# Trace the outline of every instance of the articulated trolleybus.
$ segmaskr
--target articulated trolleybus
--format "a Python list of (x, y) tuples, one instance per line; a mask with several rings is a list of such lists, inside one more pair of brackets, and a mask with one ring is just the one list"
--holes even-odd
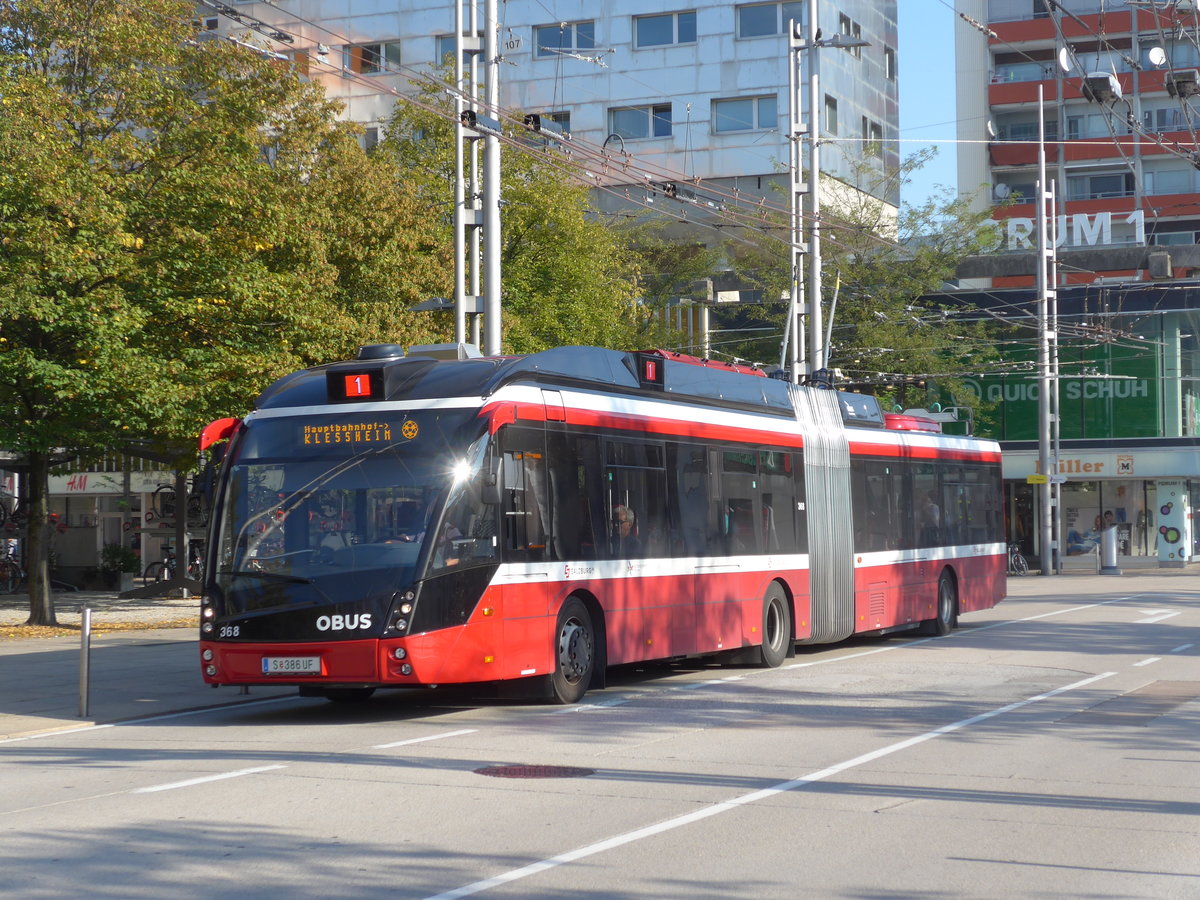
[(1004, 596), (1006, 566), (999, 448), (995, 442), (942, 434), (938, 423), (913, 416), (884, 416), (871, 396), (790, 385), (752, 370), (658, 351), (625, 353), (586, 347), (559, 348), (521, 357), (459, 359), (459, 349), (364, 346), (357, 359), (293, 373), (269, 387), (246, 418), (219, 420), (205, 429), (200, 445), (224, 452), (212, 509), (201, 620), (201, 670), (211, 685), (283, 684), (335, 700), (363, 699), (376, 689), (487, 682), (572, 703), (603, 682), (606, 667), (646, 660), (707, 656), (777, 667), (799, 644), (836, 642), (852, 635), (914, 629), (944, 635), (964, 612), (990, 608)]

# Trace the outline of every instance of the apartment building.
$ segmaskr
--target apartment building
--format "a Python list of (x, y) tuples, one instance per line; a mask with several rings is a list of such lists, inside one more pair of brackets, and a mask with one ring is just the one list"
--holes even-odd
[[(807, 22), (807, 2), (736, 3), (696, 0), (662, 12), (625, 0), (596, 4), (573, 0), (507, 0), (499, 10), (500, 106), (507, 116), (535, 114), (562, 127), (577, 142), (615, 154), (621, 150), (670, 181), (704, 183), (787, 206), (789, 151), (789, 21)], [(399, 97), (454, 56), (454, 4), (429, 0), (261, 0), (206, 2), (196, 5), (203, 24), (216, 33), (280, 53), (346, 105), (346, 118), (364, 125), (366, 142), (378, 140)], [(884, 191), (877, 180), (862, 177), (856, 161), (865, 159), (881, 173), (898, 165), (897, 12), (896, 0), (818, 0), (818, 25), (825, 38), (838, 33), (865, 46), (820, 49), (822, 171), (898, 203), (895, 186)], [(601, 207), (618, 202), (612, 194), (596, 198)]]
[(959, 0), (956, 45), (959, 189), (964, 193), (979, 190), (978, 204), (1006, 200), (1014, 204), (996, 214), (1005, 252), (990, 261), (974, 260), (960, 274), (994, 288), (1032, 284), (1040, 95), (1048, 181), (1055, 183), (1061, 284), (1187, 278), (1200, 271), (1200, 177), (1197, 142), (1200, 51), (1200, 17), (1195, 3), (1166, 0)]

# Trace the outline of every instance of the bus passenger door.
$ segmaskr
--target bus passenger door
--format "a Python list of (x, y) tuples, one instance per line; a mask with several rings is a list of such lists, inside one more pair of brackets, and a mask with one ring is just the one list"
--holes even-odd
[(506, 652), (513, 658), (500, 662), (505, 672), (514, 664), (521, 670), (548, 667), (552, 661), (551, 633), (557, 609), (550, 609), (550, 563), (548, 559), (546, 529), (549, 501), (546, 483), (544, 433), (542, 429), (509, 426), (500, 431), (502, 459), (501, 484), (501, 552), (508, 574), (502, 589), (502, 609)]
[(756, 540), (758, 531), (754, 514), (752, 478), (737, 478), (737, 474), (746, 475), (747, 458), (753, 468), (753, 453), (706, 452), (704, 531), (705, 541), (700, 556), (696, 561), (694, 576), (696, 605), (696, 640), (700, 652), (740, 648), (744, 644), (743, 601), (751, 598), (741, 596), (741, 564), (735, 557), (745, 540)]

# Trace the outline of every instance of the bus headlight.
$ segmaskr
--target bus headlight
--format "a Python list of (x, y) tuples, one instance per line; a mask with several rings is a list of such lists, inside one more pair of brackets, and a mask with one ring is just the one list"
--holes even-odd
[(206, 662), (211, 662), (214, 657), (214, 652), (210, 649), (205, 649), (202, 653), (202, 659)]
[(392, 621), (391, 627), (394, 631), (403, 632), (407, 630), (409, 624), (407, 620), (401, 616), (399, 616)]
[(205, 672), (209, 677), (217, 675), (217, 666), (210, 664), (205, 667)]
[(402, 660), (406, 658), (407, 652), (405, 648), (401, 647), (396, 647), (393, 652), (394, 658), (398, 660)]
[(204, 622), (201, 628), (202, 632), (206, 634), (211, 634), (214, 630), (214, 626), (212, 622)]
[(411, 675), (413, 670), (411, 664), (405, 663), (400, 667), (401, 674), (406, 676)]

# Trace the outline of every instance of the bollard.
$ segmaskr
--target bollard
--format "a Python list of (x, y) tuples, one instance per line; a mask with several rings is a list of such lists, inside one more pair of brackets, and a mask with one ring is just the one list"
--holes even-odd
[(79, 680), (80, 703), (79, 708), (79, 716), (84, 717), (88, 716), (89, 704), (90, 647), (91, 616), (92, 608), (84, 607), (82, 611), (81, 628), (81, 650)]
[(1102, 531), (1099, 549), (1100, 566), (1099, 573), (1107, 575), (1118, 575), (1123, 574), (1117, 563), (1118, 529), (1114, 527), (1108, 527)]

